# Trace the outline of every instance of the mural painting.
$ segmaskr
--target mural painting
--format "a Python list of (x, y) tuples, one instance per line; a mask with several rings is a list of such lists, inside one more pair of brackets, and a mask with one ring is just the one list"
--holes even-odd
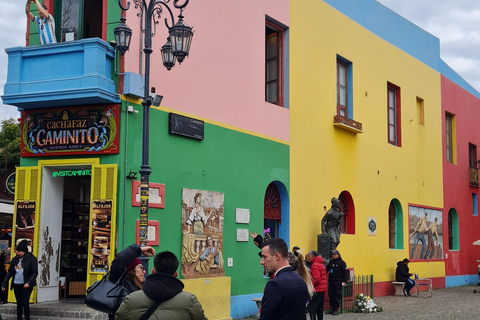
[(223, 247), (224, 196), (224, 193), (192, 189), (183, 189), (182, 194), (182, 206), (181, 210), (182, 218), (183, 246), (182, 244), (182, 265), (181, 269), (182, 273), (185, 278), (196, 278), (220, 276), (224, 276)]
[(409, 209), (409, 237), (410, 259), (418, 260), (425, 259), (443, 259), (443, 228), (442, 213), (440, 210), (410, 206)]

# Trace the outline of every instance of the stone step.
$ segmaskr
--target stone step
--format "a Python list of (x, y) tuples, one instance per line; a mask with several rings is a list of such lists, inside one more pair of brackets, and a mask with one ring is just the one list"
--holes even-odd
[[(73, 319), (77, 320), (81, 319), (98, 320), (108, 320), (108, 315), (89, 308), (83, 304), (83, 299), (81, 300), (74, 299), (73, 301), (59, 301), (30, 304), (31, 320), (54, 320), (59, 319), (66, 320)], [(2, 320), (16, 319), (16, 304), (13, 303), (0, 304), (0, 315), (2, 316)]]

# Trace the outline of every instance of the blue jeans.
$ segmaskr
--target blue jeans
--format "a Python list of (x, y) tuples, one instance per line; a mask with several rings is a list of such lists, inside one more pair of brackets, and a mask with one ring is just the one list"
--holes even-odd
[(404, 288), (407, 293), (415, 286), (415, 281), (412, 279), (407, 279), (407, 282), (406, 280)]

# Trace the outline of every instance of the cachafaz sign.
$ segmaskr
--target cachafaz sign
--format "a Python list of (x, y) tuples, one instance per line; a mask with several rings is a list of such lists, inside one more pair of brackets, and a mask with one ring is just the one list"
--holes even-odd
[(118, 132), (119, 108), (116, 104), (107, 106), (85, 107), (22, 111), (21, 128), (22, 132), (21, 143), (21, 157), (69, 154), (78, 154), (107, 153), (111, 154), (119, 152), (118, 143), (119, 139)]

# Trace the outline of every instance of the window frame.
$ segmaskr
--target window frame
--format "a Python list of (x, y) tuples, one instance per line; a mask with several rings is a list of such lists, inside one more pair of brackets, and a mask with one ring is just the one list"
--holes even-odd
[[(265, 88), (265, 101), (269, 103), (275, 104), (284, 107), (284, 54), (285, 30), (280, 26), (272, 22), (267, 20), (265, 26)], [(274, 56), (272, 57), (269, 56), (269, 49), (268, 40), (274, 37), (277, 37), (276, 51)], [(269, 63), (267, 62), (275, 60), (276, 72), (276, 79), (268, 79), (269, 71)], [(276, 101), (269, 101), (269, 84), (274, 83), (272, 82), (276, 82)], [(268, 29), (269, 29), (274, 32), (269, 32)]]
[[(387, 131), (388, 143), (396, 146), (401, 147), (401, 102), (400, 87), (399, 87), (389, 82), (387, 84)], [(395, 123), (391, 123), (390, 118), (390, 112), (393, 112), (394, 122)], [(390, 93), (393, 93), (394, 102), (392, 107), (390, 96), (391, 97)], [(391, 138), (391, 128), (393, 131), (394, 136)]]
[[(346, 118), (349, 118), (349, 111), (348, 113), (349, 105), (349, 73), (348, 71), (349, 67), (347, 63), (341, 59), (337, 58), (337, 67), (336, 65), (337, 71), (337, 114)], [(341, 99), (340, 93), (342, 86), (340, 82), (341, 76), (340, 67), (342, 66), (344, 70), (343, 76), (345, 80), (345, 84), (343, 85), (345, 92), (345, 105), (342, 105), (340, 101)], [(344, 114), (341, 113), (343, 110)]]
[[(403, 223), (403, 211), (400, 202), (396, 199), (391, 199), (388, 210), (389, 230), (389, 249), (404, 249), (404, 236), (403, 232), (404, 228)], [(393, 220), (393, 221), (390, 219), (393, 218)], [(395, 216), (393, 216), (393, 212)]]
[(455, 119), (454, 115), (446, 111), (445, 116), (445, 137), (446, 157), (446, 161), (452, 164), (454, 164), (454, 145), (453, 147), (454, 141), (454, 123)]

